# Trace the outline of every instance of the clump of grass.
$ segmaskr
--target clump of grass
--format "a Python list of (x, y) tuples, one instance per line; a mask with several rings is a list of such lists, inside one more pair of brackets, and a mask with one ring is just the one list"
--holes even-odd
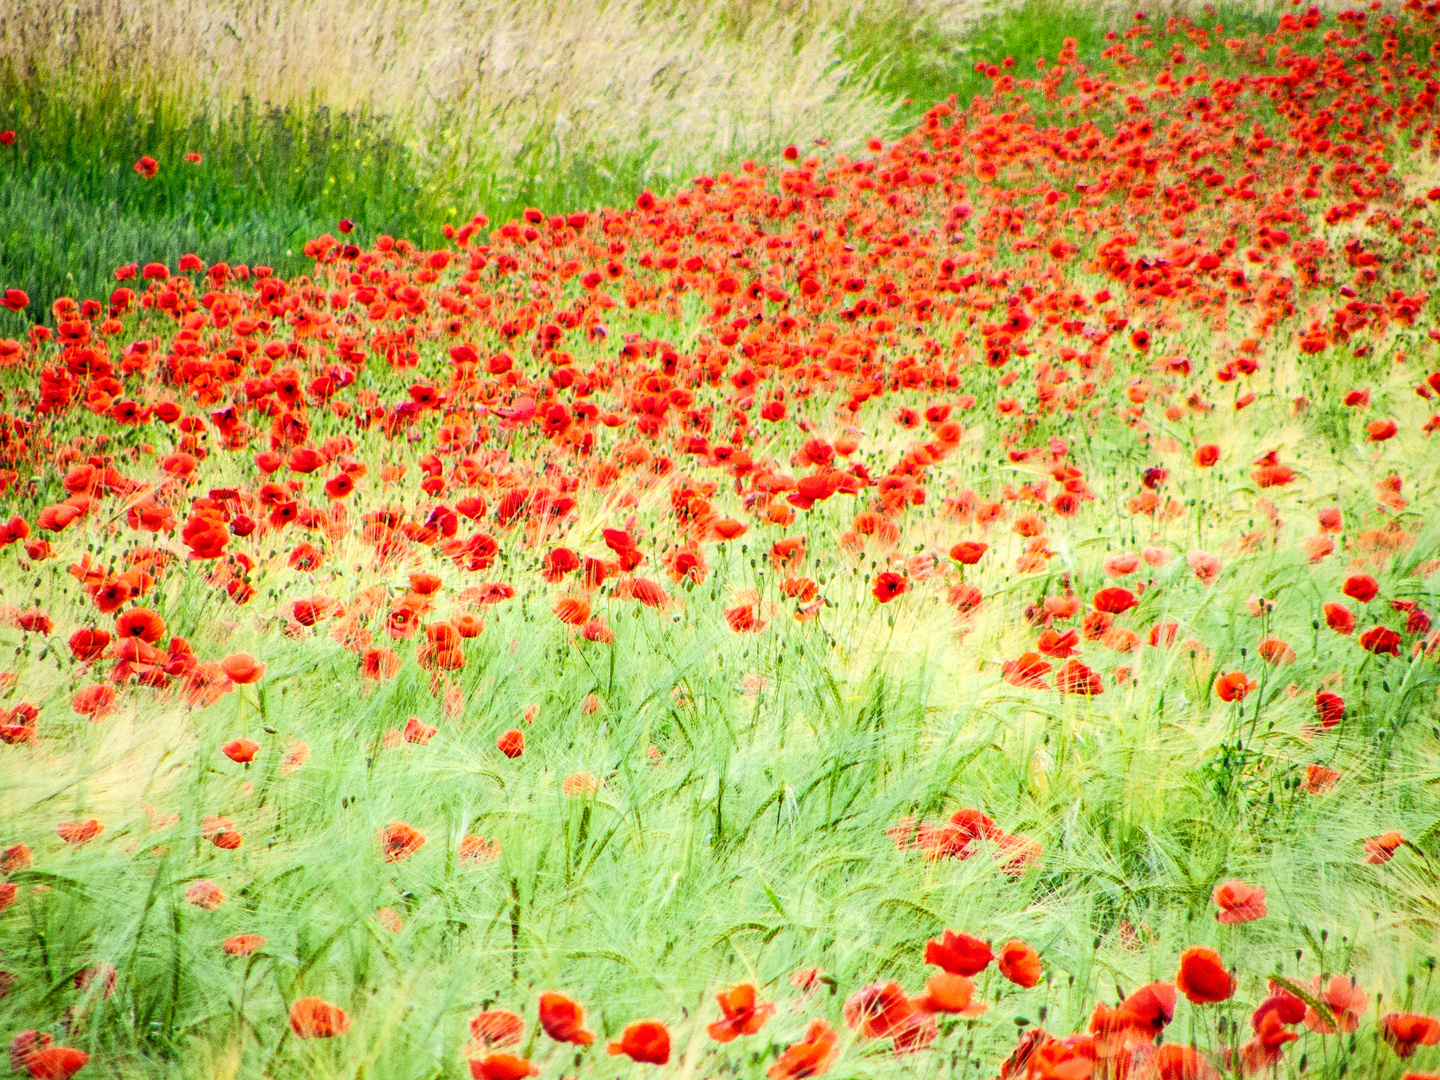
[[(114, 92), (79, 101), (76, 95), (26, 94), (12, 85), (5, 125), (21, 135), (0, 159), (0, 280), (24, 290), (45, 308), (59, 295), (108, 296), (114, 268), (132, 261), (173, 261), (191, 251), (210, 261), (264, 263), (291, 274), (304, 265), (303, 243), (347, 217), (363, 222), (370, 233), (388, 232), (434, 242), (451, 209), (433, 183), (418, 172), (411, 152), (386, 131), (384, 123), (316, 109), (307, 114), (242, 102), (221, 116), (188, 116), (174, 101), (158, 101), (142, 116)], [(153, 178), (138, 176), (133, 165), (143, 155), (160, 163)]]

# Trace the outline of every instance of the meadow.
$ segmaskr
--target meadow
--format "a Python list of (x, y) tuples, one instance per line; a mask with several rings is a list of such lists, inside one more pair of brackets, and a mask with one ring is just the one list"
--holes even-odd
[(45, 1078), (973, 1077), (977, 1080), (1216, 1080), (1223, 1076), (1427, 1078), (1440, 1073), (1440, 572), (1440, 333), (1432, 318), (1440, 180), (1440, 4), (1137, 13), (1027, 3), (988, 14), (925, 4), (301, 5), (156, 4), (93, 0), (0, 23), (0, 785), (0, 1027), (15, 1073)]

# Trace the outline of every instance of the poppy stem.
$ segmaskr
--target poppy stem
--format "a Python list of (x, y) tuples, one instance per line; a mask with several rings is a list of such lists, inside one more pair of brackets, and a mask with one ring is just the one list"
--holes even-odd
[(518, 984), (519, 980), (519, 947), (520, 925), (520, 902), (517, 877), (511, 876), (510, 891), (512, 901), (510, 915), (510, 922), (512, 942), (512, 981)]

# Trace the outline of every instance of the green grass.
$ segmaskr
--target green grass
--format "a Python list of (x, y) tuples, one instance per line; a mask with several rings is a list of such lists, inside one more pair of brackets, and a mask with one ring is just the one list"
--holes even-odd
[[(1036, 77), (1035, 60), (1043, 56), (1052, 66), (1068, 40), (1073, 40), (1078, 61), (1092, 67), (1100, 63), (1108, 32), (1128, 29), (1124, 21), (1104, 22), (1087, 6), (1048, 0), (1028, 0), (994, 14), (981, 16), (958, 38), (942, 29), (939, 16), (932, 14), (918, 20), (900, 9), (865, 6), (856, 10), (842, 29), (840, 55), (874, 80), (877, 91), (905, 102), (895, 115), (896, 128), (908, 131), (928, 108), (953, 94), (963, 109), (977, 95), (991, 92), (991, 79), (975, 69), (977, 63), (998, 64), (1008, 57), (1017, 61), (1011, 72), (1018, 79)], [(1211, 5), (1215, 15), (1198, 18), (1197, 24), (1208, 28), (1220, 22), (1228, 34), (1263, 33), (1275, 29), (1279, 15), (1236, 4)], [(1218, 46), (1202, 58), (1211, 69), (1226, 73), (1235, 65)]]
[[(439, 237), (439, 225), (454, 216), (383, 121), (331, 114), (319, 107), (304, 115), (247, 102), (222, 116), (185, 116), (163, 103), (140, 115), (113, 93), (54, 95), (12, 87), (3, 122), (20, 133), (0, 163), (0, 280), (26, 291), (45, 309), (56, 296), (108, 296), (115, 283), (110, 271), (127, 262), (156, 260), (174, 264), (180, 254), (193, 251), (206, 260), (269, 264), (290, 275), (306, 265), (301, 250), (306, 240), (335, 228), (343, 216), (362, 222), (368, 237), (387, 231), (433, 244)], [(137, 174), (133, 165), (145, 154), (159, 161), (159, 171), (150, 179)], [(199, 165), (183, 160), (191, 152), (202, 155)]]

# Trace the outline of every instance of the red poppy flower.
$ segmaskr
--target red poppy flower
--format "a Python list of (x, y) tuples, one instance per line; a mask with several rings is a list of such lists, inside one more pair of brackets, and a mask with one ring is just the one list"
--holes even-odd
[(1096, 1071), (1098, 1052), (1096, 1042), (1091, 1036), (1077, 1033), (1063, 1039), (1043, 1038), (1027, 1045), (1024, 1040), (1015, 1053), (1025, 1060), (1026, 1070), (1025, 1075), (1040, 1080), (1072, 1080), (1093, 1075)]
[(1373, 838), (1367, 838), (1364, 842), (1364, 848), (1367, 854), (1366, 863), (1373, 865), (1379, 865), (1390, 861), (1394, 854), (1405, 842), (1403, 835), (1399, 832), (1391, 830)]
[(244, 765), (248, 765), (255, 760), (255, 756), (261, 748), (261, 744), (257, 743), (252, 739), (233, 739), (220, 748), (220, 752), (234, 762)]
[(1296, 658), (1295, 652), (1284, 640), (1270, 636), (1260, 641), (1257, 646), (1257, 653), (1263, 661), (1272, 665), (1281, 665), (1293, 663)]
[(1177, 1000), (1177, 989), (1173, 983), (1153, 982), (1142, 986), (1131, 992), (1121, 1003), (1118, 1010), (1124, 1023), (1140, 1029), (1150, 1037), (1160, 1033), (1173, 1019)]
[(415, 572), (410, 574), (408, 578), (411, 592), (419, 596), (431, 596), (437, 593), (442, 587), (443, 583), (442, 579), (435, 575), (421, 572)]
[(1379, 590), (1378, 582), (1371, 575), (1357, 574), (1347, 578), (1342, 587), (1343, 594), (1361, 603), (1367, 603), (1377, 595)]
[(933, 1013), (943, 1012), (969, 1018), (978, 1017), (988, 1011), (988, 1006), (981, 1002), (974, 1001), (975, 986), (973, 980), (964, 976), (941, 972), (927, 979), (925, 993), (913, 999), (913, 1003), (920, 1009)]
[(594, 1034), (584, 1027), (585, 1017), (584, 1008), (567, 996), (556, 992), (547, 992), (540, 995), (538, 1009), (541, 1026), (551, 1039), (581, 1046), (590, 1046), (594, 1040)]
[(99, 656), (110, 642), (110, 635), (106, 630), (95, 628), (86, 628), (77, 631), (71, 636), (68, 643), (74, 657), (77, 661), (84, 662), (93, 660)]
[(1342, 1032), (1349, 1033), (1357, 1029), (1360, 1018), (1366, 1010), (1368, 999), (1364, 990), (1357, 986), (1353, 976), (1335, 975), (1322, 984), (1322, 976), (1316, 974), (1311, 981), (1312, 996), (1321, 1004), (1327, 1007), (1329, 1017), (1324, 1017), (1311, 1005), (1306, 1005), (1304, 1012), (1304, 1022), (1309, 1029), (1323, 1034)]
[(380, 830), (379, 837), (382, 849), (383, 861), (389, 863), (404, 861), (417, 852), (426, 842), (426, 835), (403, 821), (393, 821)]
[(1093, 597), (1092, 604), (1096, 611), (1117, 615), (1123, 614), (1138, 603), (1137, 597), (1129, 590), (1118, 586), (1112, 586), (1099, 590)]
[(868, 985), (847, 999), (843, 1010), (847, 1024), (863, 1038), (892, 1038), (897, 1051), (903, 1052), (918, 1049), (932, 1042), (938, 1032), (933, 1016), (907, 997), (897, 982)]
[(1258, 684), (1239, 671), (1235, 671), (1220, 676), (1216, 680), (1214, 686), (1216, 696), (1226, 702), (1240, 702), (1251, 692), (1255, 689)]
[(26, 540), (30, 535), (29, 523), (23, 518), (15, 514), (0, 527), (0, 549), (14, 543)]
[(1029, 988), (1038, 984), (1041, 976), (1041, 964), (1039, 955), (1032, 947), (1022, 941), (1013, 939), (1002, 947), (997, 960), (997, 968), (1005, 978), (1019, 986)]
[(1005, 662), (1002, 666), (1003, 675), (1006, 682), (1021, 688), (1048, 688), (1044, 676), (1052, 670), (1052, 665), (1035, 652), (1026, 652), (1015, 660)]
[(131, 608), (116, 619), (117, 635), (120, 639), (138, 639), (152, 645), (165, 635), (166, 624), (159, 614), (148, 608)]
[(776, 1009), (771, 1002), (758, 1002), (756, 988), (751, 984), (741, 984), (715, 995), (724, 1018), (706, 1026), (710, 1037), (721, 1043), (729, 1042), (741, 1035), (751, 1035), (759, 1031)]
[(836, 1032), (824, 1019), (815, 1019), (809, 1025), (802, 1040), (789, 1046), (767, 1072), (768, 1080), (796, 1080), (824, 1075), (829, 1069), (838, 1053)]
[(496, 1053), (469, 1062), (470, 1073), (474, 1080), (523, 1080), (527, 1077), (539, 1075), (540, 1069), (530, 1060), (506, 1053)]
[(663, 1065), (669, 1062), (671, 1046), (670, 1033), (663, 1023), (652, 1020), (644, 1020), (627, 1025), (620, 1039), (609, 1043), (607, 1053), (613, 1056), (624, 1055), (639, 1063)]
[(523, 1034), (525, 1025), (523, 1019), (512, 1011), (501, 1009), (484, 1010), (473, 1018), (470, 1025), (472, 1037), (490, 1047), (498, 1047), (518, 1044)]
[(1357, 623), (1355, 615), (1347, 608), (1339, 604), (1326, 602), (1322, 609), (1328, 627), (1336, 632), (1347, 635), (1354, 633)]
[(950, 557), (964, 565), (972, 565), (978, 562), (988, 549), (988, 545), (984, 542), (972, 541), (963, 541), (953, 546), (950, 550)]
[(1221, 924), (1232, 924), (1254, 921), (1266, 916), (1265, 888), (1250, 885), (1235, 878), (1218, 884), (1213, 891), (1212, 900), (1219, 909), (1216, 917)]
[(222, 670), (231, 681), (239, 685), (247, 685), (258, 681), (265, 673), (267, 665), (257, 661), (249, 653), (237, 653), (226, 657), (220, 664)]
[(400, 666), (400, 659), (392, 650), (381, 648), (368, 649), (362, 656), (360, 672), (362, 678), (380, 681), (391, 678), (398, 673)]
[(112, 687), (104, 684), (92, 684), (77, 691), (72, 698), (72, 708), (77, 714), (90, 716), (93, 721), (99, 721), (109, 712), (115, 699), (115, 692)]
[(615, 587), (615, 596), (622, 599), (633, 599), (648, 607), (657, 608), (665, 607), (669, 600), (669, 596), (659, 584), (647, 578), (636, 577), (623, 580)]
[(33, 1080), (68, 1080), (88, 1063), (89, 1057), (87, 1052), (75, 1048), (51, 1046), (28, 1054), (23, 1062)]
[(560, 622), (573, 626), (582, 626), (588, 621), (591, 613), (590, 605), (585, 599), (578, 597), (563, 597), (552, 607), (552, 612)]
[(951, 825), (962, 835), (968, 839), (986, 838), (992, 840), (999, 840), (1005, 835), (991, 817), (983, 812), (973, 808), (962, 807), (951, 814), (949, 820)]
[(1315, 694), (1315, 710), (1317, 718), (1325, 730), (1335, 726), (1344, 718), (1345, 702), (1340, 696), (1328, 691), (1320, 691)]
[(1041, 631), (1037, 645), (1038, 650), (1045, 655), (1060, 659), (1068, 658), (1076, 654), (1079, 638), (1074, 630), (1068, 630), (1062, 633), (1053, 629), (1048, 628)]
[(76, 847), (80, 847), (94, 839), (103, 831), (103, 826), (97, 819), (90, 819), (83, 822), (63, 822), (57, 826), (56, 831), (60, 838)]
[(318, 997), (306, 997), (295, 1000), (290, 1011), (290, 1027), (298, 1038), (329, 1038), (347, 1034), (350, 1024), (349, 1017), (343, 1009)]
[(243, 934), (227, 938), (222, 944), (223, 950), (228, 954), (234, 956), (244, 956), (249, 955), (264, 946), (266, 940), (263, 936), (256, 934)]
[(1385, 627), (1372, 627), (1361, 634), (1358, 640), (1359, 645), (1365, 650), (1378, 655), (1386, 654), (1398, 657), (1402, 640), (1399, 634)]
[(354, 478), (348, 473), (342, 472), (328, 479), (324, 488), (326, 496), (333, 500), (341, 500), (347, 498), (355, 489)]
[(1220, 1075), (1205, 1056), (1195, 1047), (1189, 1044), (1167, 1043), (1157, 1048), (1150, 1062), (1157, 1080), (1219, 1080)]
[(872, 595), (881, 603), (887, 603), (899, 596), (909, 591), (909, 585), (902, 575), (887, 571), (877, 575), (872, 590)]
[(1055, 673), (1056, 689), (1063, 694), (1072, 694), (1084, 696), (1095, 696), (1104, 693), (1103, 683), (1099, 675), (1079, 660), (1071, 658)]
[(1313, 763), (1306, 766), (1306, 776), (1303, 786), (1305, 791), (1310, 794), (1321, 794), (1333, 787), (1341, 778), (1342, 774), (1318, 764)]
[(36, 523), (38, 528), (45, 531), (58, 532), (63, 530), (69, 525), (82, 516), (82, 512), (78, 507), (65, 503), (43, 507), (37, 518)]
[(1440, 1042), (1440, 1022), (1429, 1015), (1391, 1012), (1381, 1018), (1381, 1035), (1400, 1058), (1409, 1058), (1418, 1046), (1432, 1046)]
[(202, 879), (193, 883), (185, 892), (185, 898), (186, 902), (207, 911), (215, 911), (223, 904), (226, 898), (225, 892), (211, 880)]
[(977, 938), (946, 929), (940, 939), (933, 939), (927, 942), (924, 953), (924, 963), (938, 967), (950, 974), (968, 976), (974, 976), (988, 967), (995, 956), (987, 943)]
[(134, 163), (134, 171), (138, 174), (145, 178), (153, 178), (156, 174), (158, 170), (158, 164), (155, 159), (145, 154)]
[(1253, 1012), (1251, 1018), (1252, 1029), (1259, 1033), (1262, 1027), (1267, 1025), (1266, 1016), (1272, 1014), (1277, 1022), (1286, 1025), (1300, 1024), (1304, 1019), (1307, 1008), (1303, 1001), (1283, 988), (1277, 989), (1274, 983), (1270, 983), (1270, 993)]
[(1179, 971), (1175, 980), (1177, 988), (1194, 1004), (1215, 1003), (1226, 1000), (1234, 993), (1236, 983), (1234, 978), (1226, 969), (1219, 955), (1214, 950), (1203, 947), (1194, 947), (1181, 954)]
[(222, 823), (205, 830), (208, 839), (218, 848), (225, 850), (236, 850), (243, 844), (243, 836), (234, 829), (228, 819), (222, 819)]
[(459, 853), (462, 863), (487, 863), (496, 861), (499, 857), (501, 849), (498, 840), (485, 838), (475, 834), (468, 834), (463, 837), (459, 846)]
[(496, 745), (500, 752), (510, 759), (518, 758), (523, 754), (525, 747), (525, 739), (524, 734), (520, 729), (511, 728), (501, 734), (497, 739)]
[(9, 874), (22, 870), (29, 869), (33, 864), (33, 855), (30, 847), (22, 842), (14, 845), (0, 853), (0, 874)]

